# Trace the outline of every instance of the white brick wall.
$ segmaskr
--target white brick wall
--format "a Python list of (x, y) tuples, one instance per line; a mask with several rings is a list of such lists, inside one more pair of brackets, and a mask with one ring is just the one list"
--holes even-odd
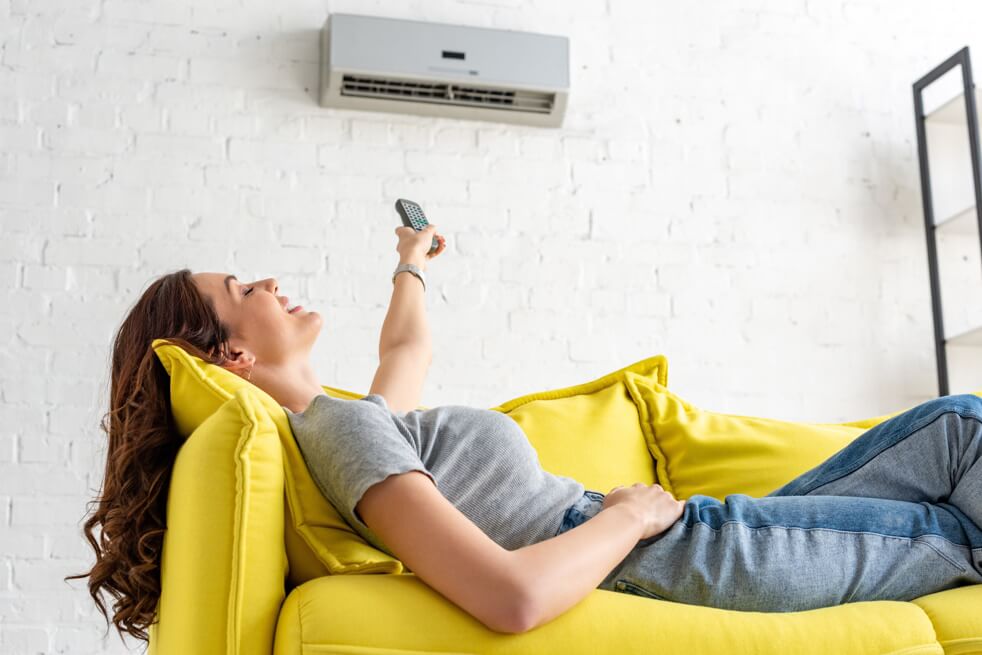
[[(128, 307), (153, 277), (178, 267), (234, 272), (242, 279), (277, 275), (284, 292), (325, 315), (324, 336), (313, 353), (324, 384), (367, 391), (396, 262), (393, 201), (402, 195), (419, 201), (450, 245), (429, 267), (429, 313), (436, 349), (423, 402), (491, 406), (523, 393), (582, 382), (656, 353), (669, 356), (671, 388), (703, 408), (800, 420), (835, 421), (869, 417), (936, 396), (932, 325), (911, 96), (912, 82), (965, 44), (972, 46), (979, 71), (981, 5), (974, 2), (799, 0), (690, 3), (540, 0), (434, 0), (426, 3), (346, 2), (0, 0), (0, 592), (0, 653), (123, 653), (123, 643), (105, 628), (81, 582), (61, 579), (92, 564), (78, 529), (85, 504), (99, 487), (105, 439), (97, 427), (107, 397), (109, 340)], [(317, 105), (319, 32), (328, 11), (372, 14), (570, 35), (573, 84), (566, 125), (560, 130), (323, 109)]]

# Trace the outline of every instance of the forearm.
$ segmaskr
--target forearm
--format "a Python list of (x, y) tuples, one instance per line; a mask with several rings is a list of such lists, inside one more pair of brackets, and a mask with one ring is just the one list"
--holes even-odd
[(603, 510), (584, 523), (553, 538), (513, 551), (516, 562), (518, 578), (527, 582), (528, 619), (525, 628), (530, 629), (550, 621), (578, 603), (598, 586), (611, 571), (627, 556), (643, 535), (643, 523), (631, 509), (621, 503)]
[[(432, 354), (431, 336), (426, 315), (425, 300), (425, 293), (422, 282), (414, 275), (407, 272), (396, 275), (388, 310), (382, 326), (379, 347), (379, 359), (392, 347), (404, 344), (410, 344), (421, 347)], [(415, 264), (425, 271), (425, 266), (423, 262), (415, 260), (407, 263)]]

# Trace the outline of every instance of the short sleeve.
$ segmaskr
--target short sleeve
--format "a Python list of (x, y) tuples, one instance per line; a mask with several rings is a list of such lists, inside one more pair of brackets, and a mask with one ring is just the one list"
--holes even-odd
[[(380, 394), (369, 394), (360, 399), (361, 400), (368, 401), (401, 418), (405, 418), (409, 412), (396, 412), (392, 411), (384, 397)], [(409, 411), (415, 411), (414, 409)]]
[(302, 415), (289, 415), (291, 427), (311, 475), (325, 497), (354, 529), (373, 545), (394, 556), (356, 514), (355, 507), (369, 487), (393, 475), (415, 470), (426, 474), (436, 486), (436, 480), (421, 460), (419, 454), (396, 425), (382, 398), (351, 400), (334, 399), (325, 395), (317, 397)]

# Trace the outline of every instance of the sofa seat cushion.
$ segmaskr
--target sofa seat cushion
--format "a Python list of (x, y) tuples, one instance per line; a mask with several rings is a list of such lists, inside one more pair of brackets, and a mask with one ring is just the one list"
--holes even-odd
[(775, 613), (742, 612), (675, 603), (596, 589), (575, 606), (552, 621), (523, 634), (494, 633), (411, 574), (333, 576), (310, 581), (294, 589), (285, 600), (278, 619), (274, 655), (297, 655), (301, 653), (389, 654), (458, 653), (535, 653), (539, 655), (650, 655), (691, 655), (695, 653), (754, 653), (758, 655), (800, 653), (943, 655), (931, 622), (919, 606), (907, 602), (885, 601), (861, 602), (801, 612)]
[(910, 601), (922, 609), (932, 621), (938, 639), (947, 655), (962, 655), (982, 653), (982, 584), (955, 588), (924, 596)]

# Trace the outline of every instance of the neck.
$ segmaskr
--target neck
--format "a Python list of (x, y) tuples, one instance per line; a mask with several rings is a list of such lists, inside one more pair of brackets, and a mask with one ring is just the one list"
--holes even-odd
[(257, 363), (254, 367), (249, 381), (262, 389), (283, 406), (296, 414), (304, 411), (316, 395), (324, 393), (310, 362), (304, 358), (269, 365)]

